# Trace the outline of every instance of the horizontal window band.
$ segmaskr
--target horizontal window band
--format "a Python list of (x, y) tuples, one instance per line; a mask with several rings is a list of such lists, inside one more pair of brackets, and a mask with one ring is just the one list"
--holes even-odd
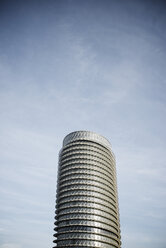
[(100, 196), (103, 196), (109, 199), (113, 204), (117, 205), (117, 202), (113, 199), (111, 194), (106, 191), (103, 190), (103, 189), (96, 187), (92, 187), (88, 189), (87, 188), (83, 189), (74, 189), (76, 190), (66, 188), (66, 190), (64, 191), (59, 192), (59, 194), (57, 194), (57, 198), (59, 199), (66, 196), (71, 195), (96, 195), (96, 196), (98, 195), (100, 199)]
[(109, 175), (110, 173), (113, 177), (117, 177), (115, 176), (116, 174), (108, 164), (103, 163), (99, 160), (98, 159), (94, 159), (94, 157), (87, 157), (85, 156), (81, 157), (77, 156), (72, 159), (70, 159), (66, 161), (59, 163), (60, 167), (61, 170), (72, 164), (91, 164), (99, 167), (104, 170), (109, 172)]
[(118, 220), (118, 211), (117, 213), (110, 208), (104, 205), (96, 203), (89, 202), (77, 201), (75, 201), (71, 202), (73, 201), (65, 203), (64, 203), (58, 207), (57, 212), (58, 214), (60, 211), (60, 210), (72, 207), (90, 207), (88, 208), (92, 207), (90, 208), (102, 209), (103, 207), (103, 211), (104, 211), (111, 214), (117, 218)]
[(65, 168), (61, 168), (60, 171), (60, 177), (64, 176), (69, 173), (75, 172), (81, 170), (90, 171), (103, 174), (105, 176), (114, 183), (114, 178), (111, 173), (108, 172), (110, 171), (105, 171), (104, 169), (100, 167), (95, 165), (96, 164), (91, 165), (93, 164), (85, 164), (87, 163), (82, 164), (78, 163), (80, 164), (71, 165), (71, 164)]
[(58, 235), (57, 239), (57, 243), (60, 240), (67, 240), (78, 239), (82, 238), (80, 239), (93, 240), (98, 241), (109, 244), (119, 245), (119, 242), (118, 241), (113, 239), (110, 236), (109, 238), (101, 235), (100, 234), (96, 234), (80, 233), (70, 233), (68, 234), (62, 234)]
[[(119, 230), (119, 228), (118, 224), (116, 224), (113, 222), (109, 220), (105, 220), (107, 219), (101, 217), (99, 218), (93, 218), (95, 219), (91, 218), (92, 219), (88, 218), (84, 218), (74, 217), (72, 219), (72, 217), (69, 219), (59, 220), (55, 222), (55, 226), (56, 224), (59, 228), (59, 226), (64, 225), (65, 222), (67, 226), (71, 221), (77, 221), (75, 222), (82, 221), (89, 221), (94, 222), (92, 221), (96, 222), (107, 225), (107, 226), (111, 227), (114, 232), (116, 231), (117, 234)], [(94, 217), (93, 215), (92, 217)]]
[(61, 222), (62, 221), (67, 221), (71, 219), (88, 220), (92, 220), (101, 222), (106, 223), (109, 225), (114, 226), (118, 231), (118, 227), (119, 227), (117, 222), (113, 221), (112, 220), (112, 219), (106, 217), (101, 215), (92, 214), (78, 213), (72, 213), (64, 215), (63, 215), (58, 218), (56, 222), (57, 223)]
[(104, 245), (104, 248), (119, 248), (119, 246), (110, 244), (106, 244), (105, 242), (94, 241), (90, 240), (91, 241), (86, 240), (82, 240), (78, 239), (80, 240), (76, 239), (78, 240), (59, 241), (55, 242), (57, 243), (57, 248), (61, 247), (72, 246), (72, 247), (81, 245), (82, 246), (92, 247), (99, 248), (103, 248)]
[(91, 153), (72, 152), (73, 153), (68, 154), (68, 156), (64, 157), (63, 157), (58, 161), (61, 163), (62, 163), (71, 159), (74, 159), (76, 157), (86, 157), (92, 159), (98, 160), (101, 163), (103, 163), (109, 166), (113, 172), (114, 174), (115, 172), (115, 164), (112, 163), (112, 161), (104, 159), (101, 155), (101, 157), (96, 154), (91, 152)]
[(97, 199), (103, 200), (103, 199), (110, 204), (111, 204), (116, 208), (117, 208), (117, 204), (108, 196), (106, 196), (106, 195), (99, 192), (89, 191), (73, 191), (72, 194), (69, 190), (69, 192), (65, 193), (62, 194), (57, 197), (57, 202), (58, 202), (62, 199), (66, 198), (67, 197), (77, 196), (90, 197), (95, 197)]
[(101, 209), (84, 208), (77, 208), (71, 207), (73, 208), (69, 208), (61, 210), (57, 215), (56, 213), (55, 219), (57, 219), (62, 216), (64, 216), (70, 214), (90, 214), (100, 216), (102, 216), (109, 219), (115, 223), (116, 225), (118, 222), (118, 221), (116, 217), (110, 213), (106, 212)]
[[(121, 241), (120, 243), (120, 239), (118, 236), (118, 238), (112, 235), (106, 236), (108, 235), (101, 234), (91, 231), (92, 232), (87, 232), (83, 231), (84, 234), (91, 235), (89, 234), (94, 235), (99, 234), (102, 238), (103, 236), (103, 239), (95, 239), (99, 241), (102, 240), (103, 240), (104, 243), (104, 236), (106, 239), (109, 239), (113, 241), (112, 244), (114, 241), (114, 244), (119, 245), (120, 245)], [(64, 235), (66, 234), (72, 236), (73, 232), (74, 231), (67, 231), (65, 232), (66, 231), (59, 233), (61, 234), (56, 234), (52, 235), (56, 238), (57, 241), (61, 240), (65, 240), (67, 239), (68, 241), (68, 237), (64, 238), (58, 238), (59, 235)], [(81, 231), (80, 231), (75, 232), (79, 234)]]
[(103, 212), (103, 216), (105, 214), (110, 216), (115, 223), (118, 223), (118, 219), (116, 214), (115, 216), (115, 214), (110, 212), (110, 209), (108, 212), (108, 209), (98, 205), (96, 206), (95, 204), (94, 208), (83, 206), (79, 204), (78, 206), (73, 206), (69, 207), (69, 206), (61, 208), (58, 210), (56, 215), (59, 216), (60, 216), (66, 213), (66, 214), (71, 213), (73, 213), (75, 211), (79, 212), (79, 209), (81, 209), (82, 213), (86, 212), (87, 210), (87, 213), (96, 213), (92, 211), (99, 211)]
[(86, 159), (78, 159), (75, 161), (71, 161), (61, 164), (59, 170), (60, 175), (61, 173), (62, 172), (71, 169), (77, 168), (80, 167), (88, 168), (88, 167), (93, 169), (96, 170), (94, 169), (101, 171), (104, 175), (104, 173), (109, 175), (109, 176), (113, 182), (116, 181), (116, 177), (113, 173), (111, 169), (104, 165), (102, 165), (102, 167), (100, 162)]
[(76, 181), (70, 182), (66, 182), (66, 184), (60, 186), (57, 192), (57, 195), (61, 194), (61, 192), (65, 192), (64, 191), (72, 189), (72, 190), (79, 189), (81, 190), (84, 189), (88, 188), (86, 189), (98, 188), (104, 190), (106, 192), (107, 192), (112, 195), (112, 199), (115, 199), (116, 202), (116, 196), (112, 190), (106, 186), (103, 186), (102, 184), (95, 181), (89, 180), (85, 180), (85, 179), (83, 180)]
[(68, 151), (69, 149), (74, 148), (72, 149), (77, 149), (78, 147), (81, 148), (89, 148), (89, 147), (94, 149), (98, 149), (99, 151), (103, 152), (109, 156), (112, 156), (114, 158), (113, 152), (110, 150), (109, 151), (104, 148), (104, 149), (100, 146), (93, 144), (95, 143), (91, 143), (84, 141), (86, 142), (76, 142), (71, 145), (67, 146), (69, 147), (64, 147), (63, 150), (64, 153)]
[(89, 153), (90, 154), (86, 153), (71, 153), (73, 154), (66, 156), (68, 157), (63, 158), (63, 156), (59, 161), (60, 165), (61, 164), (65, 162), (70, 160), (74, 160), (76, 158), (90, 158), (88, 159), (98, 161), (102, 164), (104, 164), (109, 168), (111, 168), (113, 173), (115, 173), (115, 164), (111, 163), (111, 161), (107, 161), (95, 154)]
[(115, 166), (115, 162), (110, 155), (110, 157), (105, 156), (105, 154), (101, 154), (103, 153), (96, 151), (98, 150), (88, 149), (81, 149), (77, 148), (79, 149), (72, 149), (65, 154), (61, 153), (61, 155), (59, 157), (59, 161), (60, 161), (68, 157), (68, 156), (77, 155), (75, 154), (85, 155), (94, 156), (99, 158), (100, 159), (104, 160), (104, 161), (109, 163), (113, 166)]
[(77, 146), (88, 147), (86, 146), (94, 147), (100, 150), (101, 150), (107, 154), (109, 155), (107, 156), (112, 156), (112, 157), (115, 162), (115, 156), (113, 152), (111, 152), (113, 151), (109, 149), (109, 150), (106, 148), (98, 144), (93, 142), (87, 141), (83, 140), (85, 141), (76, 141), (70, 144), (69, 144), (63, 148), (63, 150), (64, 152), (71, 148), (76, 148)]
[[(87, 195), (83, 195), (83, 196), (79, 194), (74, 195), (73, 193), (71, 196), (62, 197), (60, 198), (58, 194), (57, 196), (56, 205), (60, 205), (63, 202), (70, 201), (74, 199), (83, 199), (84, 201), (88, 201), (88, 198), (92, 198), (92, 201), (96, 202), (98, 198), (98, 201), (102, 203), (102, 199), (100, 197), (96, 198), (98, 197), (94, 197), (90, 195), (89, 196)], [(108, 200), (104, 198), (107, 198), (103, 196), (103, 201), (105, 206), (105, 204), (109, 205), (113, 205), (116, 209), (118, 207), (118, 203), (117, 205), (114, 201), (113, 202), (111, 197), (109, 201), (106, 201)], [(67, 199), (62, 199), (65, 198)]]
[(59, 235), (57, 234), (59, 233), (68, 232), (80, 232), (78, 231), (85, 232), (94, 233), (98, 233), (102, 235), (110, 237), (110, 236), (116, 239), (119, 239), (119, 236), (113, 232), (109, 231), (105, 229), (99, 228), (88, 226), (67, 226), (69, 227), (64, 227), (58, 228), (58, 231), (59, 232), (54, 235), (55, 237)]
[(101, 204), (99, 205), (104, 206), (110, 209), (110, 211), (115, 212), (113, 213), (117, 214), (117, 210), (116, 210), (113, 208), (111, 207), (113, 206), (105, 202), (100, 202), (99, 200), (95, 201), (93, 200), (96, 200), (92, 198), (90, 199), (84, 200), (80, 198), (80, 199), (78, 198), (76, 199), (71, 199), (67, 201), (61, 202), (57, 204), (57, 208), (66, 204), (72, 204), (70, 205), (74, 204), (73, 205), (78, 202), (83, 202), (85, 204), (89, 203), (96, 204)]
[(89, 226), (96, 227), (104, 229), (107, 228), (107, 230), (108, 230), (118, 235), (119, 233), (119, 229), (117, 229), (117, 227), (112, 226), (114, 225), (108, 224), (106, 223), (101, 221), (87, 220), (81, 219), (83, 220), (77, 219), (69, 219), (71, 220), (63, 221), (59, 222), (57, 226), (58, 229), (62, 227), (73, 226), (85, 225), (85, 224)]
[(60, 177), (58, 181), (60, 187), (60, 185), (61, 185), (65, 182), (71, 180), (76, 180), (76, 179), (80, 180), (82, 179), (94, 181), (98, 182), (98, 183), (106, 185), (108, 188), (109, 186), (111, 190), (112, 189), (113, 192), (116, 187), (116, 185), (113, 185), (101, 177), (99, 178), (98, 176), (89, 174), (84, 174), (74, 173), (76, 174), (67, 175), (69, 176), (61, 180)]
[(98, 176), (100, 175), (85, 173), (72, 173), (67, 175), (65, 175), (67, 176), (62, 179), (63, 178), (59, 178), (59, 183), (60, 185), (64, 183), (63, 182), (74, 179), (87, 179), (91, 180), (91, 179), (102, 183), (109, 186), (114, 192), (114, 188), (117, 186), (114, 185), (109, 181), (102, 177), (102, 175)]
[(98, 197), (92, 196), (86, 196), (78, 195), (75, 195), (71, 196), (67, 196), (63, 198), (59, 199), (58, 198), (57, 205), (58, 206), (64, 203), (72, 201), (77, 201), (77, 200), (89, 202), (99, 203), (103, 205), (109, 206), (113, 211), (117, 212), (117, 206), (113, 204), (109, 201), (110, 202), (106, 201), (103, 197), (103, 199)]
[(111, 179), (107, 176), (103, 174), (100, 172), (94, 170), (86, 169), (79, 169), (78, 167), (78, 169), (74, 171), (75, 170), (67, 172), (63, 175), (61, 175), (60, 173), (59, 178), (60, 181), (67, 178), (72, 176), (73, 175), (82, 175), (87, 176), (85, 175), (97, 176), (95, 177), (100, 178), (104, 180), (110, 184), (114, 187), (115, 185), (113, 183), (113, 179)]
[(64, 152), (62, 151), (60, 158), (64, 158), (64, 157), (69, 155), (67, 154), (71, 154), (73, 152), (85, 152), (89, 154), (90, 153), (96, 153), (100, 155), (101, 156), (105, 157), (105, 159), (110, 161), (115, 164), (115, 160), (113, 159), (111, 155), (110, 156), (106, 155), (107, 154), (99, 149), (89, 146), (87, 147), (88, 146), (84, 147), (79, 146), (75, 147), (71, 147), (68, 149), (69, 150)]
[(63, 161), (59, 162), (60, 164), (60, 168), (64, 167), (66, 164), (70, 165), (68, 164), (75, 163), (80, 163), (78, 162), (83, 163), (83, 162), (90, 163), (88, 162), (98, 163), (101, 168), (107, 168), (110, 172), (110, 173), (113, 177), (117, 177), (115, 175), (115, 171), (113, 171), (111, 166), (107, 166), (109, 165), (100, 161), (100, 160), (93, 156), (94, 157), (90, 156), (92, 157), (88, 156), (76, 156), (73, 158), (71, 158), (67, 160), (62, 162)]
[(84, 183), (94, 186), (96, 185), (102, 188), (107, 188), (105, 189), (109, 192), (114, 196), (116, 196), (116, 191), (113, 190), (112, 187), (111, 187), (104, 183), (98, 180), (95, 180), (91, 178), (92, 179), (88, 178), (73, 178), (66, 180), (62, 182), (59, 185), (59, 189), (58, 189), (59, 191), (66, 185), (78, 184), (77, 185)]

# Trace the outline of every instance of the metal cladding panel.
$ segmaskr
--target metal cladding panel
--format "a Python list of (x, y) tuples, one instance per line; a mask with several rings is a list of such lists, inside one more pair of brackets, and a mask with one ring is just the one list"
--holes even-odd
[(56, 234), (54, 235), (56, 238), (54, 242), (58, 248), (67, 247), (94, 247), (121, 248), (118, 202), (116, 177), (115, 158), (108, 140), (102, 136), (93, 132), (85, 131), (78, 131), (69, 134), (64, 139), (62, 148), (59, 154), (59, 163), (58, 174), (57, 191), (55, 225)]
[(109, 148), (111, 148), (111, 145), (109, 141), (104, 137), (94, 132), (86, 131), (75, 131), (77, 132), (73, 132), (69, 134), (64, 138), (63, 142), (63, 146), (64, 146), (73, 141), (80, 140), (90, 140), (95, 142), (100, 143)]

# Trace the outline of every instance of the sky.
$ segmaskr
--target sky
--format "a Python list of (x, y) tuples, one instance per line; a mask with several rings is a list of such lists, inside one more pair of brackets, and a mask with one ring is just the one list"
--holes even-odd
[(166, 7), (165, 1), (145, 0), (59, 0), (31, 1), (5, 0), (0, 2), (0, 248), (39, 248), (52, 247), (53, 236), (58, 154), (62, 146), (63, 139), (68, 133), (78, 130), (87, 130), (97, 132), (110, 140), (116, 159), (119, 203), (122, 243), (122, 248), (166, 248), (166, 158), (165, 154), (166, 144)]

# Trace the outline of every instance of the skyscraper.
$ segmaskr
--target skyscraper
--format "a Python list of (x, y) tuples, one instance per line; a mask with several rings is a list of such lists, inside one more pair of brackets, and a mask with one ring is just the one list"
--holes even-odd
[(118, 207), (117, 187), (116, 178), (115, 158), (108, 140), (102, 136), (93, 132), (85, 131), (78, 131), (68, 134), (63, 141), (63, 147), (60, 152), (59, 157), (59, 162), (57, 188), (56, 213), (56, 218), (55, 227), (56, 234), (54, 235), (56, 238), (55, 242), (58, 248), (71, 247), (77, 247), (82, 248), (91, 247), (116, 248), (120, 248), (120, 231)]

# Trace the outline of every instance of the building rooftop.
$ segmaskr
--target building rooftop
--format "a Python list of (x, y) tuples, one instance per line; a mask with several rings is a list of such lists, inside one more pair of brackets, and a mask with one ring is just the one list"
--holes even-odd
[(65, 146), (71, 142), (78, 140), (86, 140), (95, 141), (93, 142), (99, 143), (104, 146), (108, 148), (109, 149), (111, 149), (111, 145), (109, 141), (104, 137), (101, 135), (94, 132), (88, 131), (77, 131), (70, 133), (64, 138), (63, 143), (63, 147)]

